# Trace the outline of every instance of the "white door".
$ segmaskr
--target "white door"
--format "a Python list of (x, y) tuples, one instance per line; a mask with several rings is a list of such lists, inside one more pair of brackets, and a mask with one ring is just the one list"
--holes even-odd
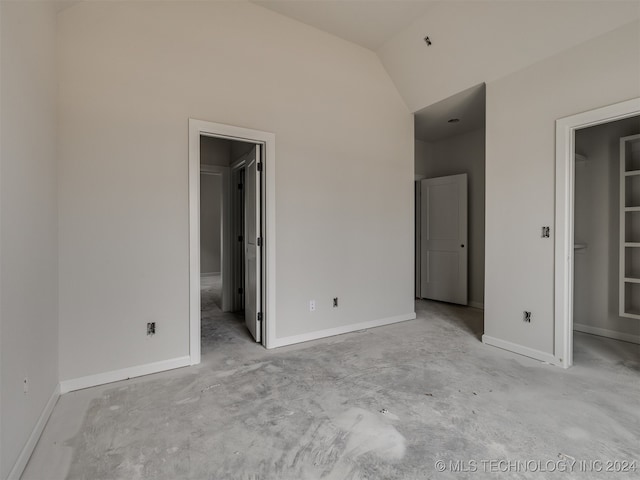
[(245, 166), (245, 233), (244, 237), (245, 255), (244, 308), (245, 320), (247, 327), (257, 342), (261, 342), (261, 327), (260, 322), (262, 297), (261, 278), (261, 210), (260, 206), (261, 192), (261, 173), (258, 169), (261, 164), (261, 148), (257, 144), (247, 158)]
[(467, 174), (456, 175), (422, 180), (421, 185), (421, 297), (436, 300), (466, 305), (467, 301), (467, 190)]

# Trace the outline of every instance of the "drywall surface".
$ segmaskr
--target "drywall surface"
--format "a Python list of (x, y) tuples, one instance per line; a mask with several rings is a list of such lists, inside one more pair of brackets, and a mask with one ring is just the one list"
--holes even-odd
[[(61, 380), (188, 355), (188, 118), (194, 118), (276, 133), (276, 160), (267, 169), (274, 167), (276, 224), (277, 338), (282, 338), (389, 317), (413, 314), (413, 120), (376, 55), (369, 51), (255, 5), (243, 2), (82, 2), (59, 13), (60, 71), (60, 252)], [(150, 339), (145, 336), (145, 322), (158, 321), (158, 333)], [(308, 300), (316, 299), (317, 311), (309, 313)], [(340, 297), (340, 308), (332, 309), (332, 297)]]
[(200, 139), (200, 161), (201, 165), (229, 166), (232, 156), (232, 145), (237, 142), (215, 137), (201, 136)]
[[(0, 350), (1, 405), (0, 478), (6, 479), (58, 383), (58, 303), (56, 142), (55, 14), (53, 5), (46, 2), (1, 2), (1, 54), (0, 211), (0, 328), (2, 332)], [(28, 394), (24, 393), (23, 380), (28, 377)]]
[[(640, 17), (640, 5), (637, 1), (551, 2), (529, 1), (508, 2), (502, 1), (452, 1), (435, 3), (428, 13), (390, 40), (377, 51), (409, 108), (413, 112), (480, 83), (493, 81), (561, 52)], [(428, 47), (423, 40), (427, 34), (433, 42)]]
[(586, 248), (574, 251), (574, 325), (592, 327), (618, 333), (640, 336), (640, 322), (636, 319), (619, 317), (619, 299), (620, 179), (619, 138), (640, 133), (640, 117), (628, 119), (578, 130), (575, 135), (575, 148), (577, 152), (586, 156), (588, 161), (577, 162), (575, 171), (574, 236), (576, 243), (586, 244)]
[[(485, 207), (485, 128), (435, 142), (428, 143), (416, 140), (415, 155), (415, 164), (416, 172), (429, 178), (467, 173), (468, 177), (468, 270), (469, 303), (478, 306), (484, 303)], [(430, 148), (424, 146), (429, 144)]]
[(221, 231), (222, 175), (201, 174), (200, 179), (200, 268), (201, 274), (221, 273)]
[(231, 152), (230, 157), (232, 163), (239, 159), (253, 149), (255, 144), (251, 143), (236, 141), (231, 141)]
[(425, 176), (429, 173), (429, 168), (428, 166), (433, 157), (433, 148), (431, 143), (417, 139), (415, 139), (414, 154), (414, 168), (416, 177)]
[[(634, 22), (487, 85), (486, 199), (485, 334), (501, 340), (549, 354), (554, 354), (554, 272), (555, 120), (571, 115), (640, 96), (640, 23)], [(541, 226), (552, 226), (551, 238), (541, 238)], [(532, 311), (532, 323), (523, 322), (523, 310)]]

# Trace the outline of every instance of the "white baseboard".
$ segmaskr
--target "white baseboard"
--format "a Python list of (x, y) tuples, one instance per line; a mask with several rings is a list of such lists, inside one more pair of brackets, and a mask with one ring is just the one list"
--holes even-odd
[(267, 348), (275, 348), (305, 342), (366, 329), (367, 329), (415, 319), (416, 317), (415, 311), (408, 314), (368, 321), (363, 322), (356, 324), (333, 328), (297, 335), (278, 338), (268, 343)]
[(576, 331), (590, 334), (624, 341), (636, 344), (640, 344), (640, 335), (629, 334), (607, 329), (585, 325), (583, 324), (574, 323), (572, 328)]
[(37, 444), (60, 395), (60, 385), (58, 384), (55, 388), (36, 423), (27, 441), (23, 447), (16, 461), (7, 478), (9, 480), (19, 480)]
[(220, 272), (210, 272), (206, 273), (201, 273), (200, 276), (203, 277), (220, 276)]
[(493, 337), (484, 335), (482, 337), (482, 342), (488, 345), (492, 346), (528, 357), (537, 360), (555, 365), (560, 365), (557, 359), (551, 354), (541, 351), (533, 349)]
[(484, 310), (484, 304), (479, 302), (468, 301), (468, 306), (479, 309)]
[(60, 382), (60, 393), (62, 394), (77, 390), (142, 376), (191, 365), (190, 356), (184, 356), (172, 359), (140, 365), (93, 375), (86, 376), (74, 379), (66, 380)]

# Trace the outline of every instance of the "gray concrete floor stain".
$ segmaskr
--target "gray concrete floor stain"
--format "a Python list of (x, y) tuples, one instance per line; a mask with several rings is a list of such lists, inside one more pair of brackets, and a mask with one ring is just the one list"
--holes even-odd
[[(221, 313), (212, 279), (203, 289), (203, 361), (202, 365), (114, 384), (86, 393), (88, 406), (75, 436), (56, 439), (55, 432), (43, 435), (41, 443), (65, 440), (70, 459), (67, 479), (293, 479), (342, 479), (347, 480), (457, 478), (610, 478), (603, 473), (507, 471), (487, 472), (488, 462), (503, 459), (514, 461), (640, 461), (640, 417), (639, 346), (576, 333), (575, 367), (566, 371), (484, 345), (478, 340), (482, 331), (482, 311), (428, 301), (417, 301), (417, 320), (269, 351), (252, 342), (240, 316)], [(62, 396), (54, 414), (58, 412), (76, 393)], [(36, 468), (26, 471), (26, 478), (38, 478)], [(613, 478), (636, 478), (639, 474), (617, 474)], [(476, 471), (452, 472), (453, 467), (471, 470), (475, 461)], [(439, 473), (435, 461), (444, 461), (445, 471)]]

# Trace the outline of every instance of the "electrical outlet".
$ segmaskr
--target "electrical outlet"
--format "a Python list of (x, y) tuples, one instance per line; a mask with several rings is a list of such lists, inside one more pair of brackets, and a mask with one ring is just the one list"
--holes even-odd
[(542, 229), (542, 238), (550, 238), (550, 227), (548, 226), (543, 226)]
[(147, 335), (150, 336), (154, 335), (156, 332), (156, 322), (148, 322), (147, 325)]
[(23, 384), (23, 392), (26, 396), (28, 394), (29, 388), (29, 382), (28, 377), (24, 377)]
[(316, 304), (315, 300), (310, 300), (309, 303), (309, 311), (312, 312), (316, 310)]
[(338, 307), (338, 297), (334, 297), (333, 300), (333, 307), (336, 308)]
[(531, 321), (531, 312), (529, 311), (524, 311), (523, 314), (523, 321), (527, 323), (530, 323)]

